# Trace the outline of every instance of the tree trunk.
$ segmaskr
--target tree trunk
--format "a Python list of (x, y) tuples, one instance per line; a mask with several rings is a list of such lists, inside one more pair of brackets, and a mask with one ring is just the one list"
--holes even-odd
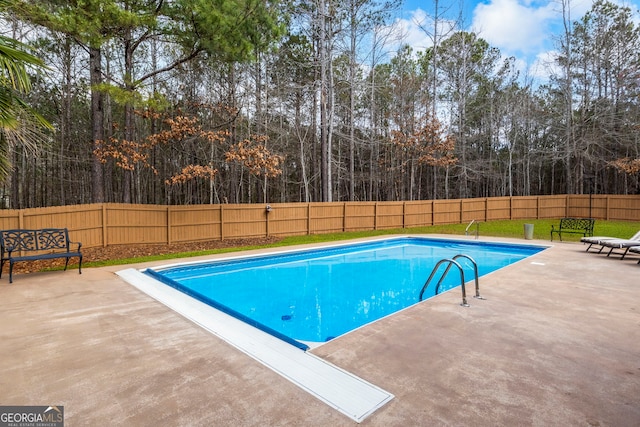
[[(98, 47), (90, 47), (89, 51), (90, 69), (91, 95), (92, 139), (92, 145), (95, 149), (104, 139), (103, 116), (103, 97), (101, 92), (96, 88), (102, 81), (102, 60), (101, 49)], [(103, 165), (95, 155), (92, 158), (92, 203), (103, 203), (105, 198), (104, 189), (104, 182)]]

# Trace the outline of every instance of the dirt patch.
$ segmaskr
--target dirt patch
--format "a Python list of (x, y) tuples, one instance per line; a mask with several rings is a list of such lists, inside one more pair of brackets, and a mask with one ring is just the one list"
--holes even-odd
[[(229, 248), (264, 245), (278, 242), (281, 239), (274, 237), (263, 238), (224, 240), (217, 240), (172, 244), (157, 244), (117, 245), (101, 247), (82, 248), (83, 264), (90, 262), (135, 258), (150, 256)], [(22, 262), (14, 263), (14, 273), (29, 273), (53, 267), (64, 267), (65, 259), (54, 259)], [(69, 260), (69, 265), (78, 265), (77, 257)], [(4, 269), (8, 273), (8, 266)]]

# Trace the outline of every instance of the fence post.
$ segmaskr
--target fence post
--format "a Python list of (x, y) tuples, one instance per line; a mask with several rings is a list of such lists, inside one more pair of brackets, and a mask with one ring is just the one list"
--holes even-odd
[(509, 198), (509, 210), (510, 208), (509, 220), (512, 220), (513, 218), (513, 198), (511, 195)]
[(270, 208), (268, 204), (266, 209), (265, 207), (265, 213), (264, 211), (265, 219), (265, 237), (269, 238), (269, 216)]
[(435, 225), (435, 200), (431, 200), (431, 224), (429, 225)]
[(224, 240), (224, 230), (223, 211), (223, 204), (220, 204), (220, 239), (221, 241)]
[(375, 202), (374, 207), (374, 230), (376, 230), (378, 229), (377, 225), (378, 221), (377, 215), (378, 217), (378, 202)]
[(488, 221), (489, 215), (488, 217), (489, 205), (489, 201), (488, 197), (485, 197), (484, 200), (484, 210), (485, 208), (484, 215), (484, 219), (483, 219), (485, 222)]
[(166, 218), (167, 238), (167, 244), (171, 244), (172, 243), (171, 238), (171, 205), (168, 205), (166, 211)]
[(108, 243), (107, 221), (107, 210), (106, 205), (107, 204), (103, 203), (101, 204), (102, 208), (102, 239), (103, 247), (107, 247)]
[(342, 227), (342, 231), (344, 232), (346, 231), (346, 227), (347, 205), (345, 201), (343, 204), (343, 210)]

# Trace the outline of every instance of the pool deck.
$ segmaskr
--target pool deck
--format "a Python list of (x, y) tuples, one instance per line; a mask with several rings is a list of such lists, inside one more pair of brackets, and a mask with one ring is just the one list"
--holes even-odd
[[(312, 353), (392, 393), (396, 397), (362, 421), (361, 426), (640, 426), (640, 267), (637, 254), (624, 259), (586, 252), (584, 244), (500, 239), (506, 241), (552, 245), (551, 249), (480, 279), (482, 301), (472, 298), (472, 286), (467, 291), (470, 307), (461, 307), (460, 290), (450, 291), (320, 346)], [(11, 286), (5, 276), (0, 281), (0, 405), (64, 405), (66, 425), (193, 426), (349, 426), (357, 423), (220, 339), (124, 282), (115, 272), (130, 267), (141, 268), (168, 263), (164, 261), (134, 265), (84, 269), (81, 276), (76, 270), (15, 275)]]

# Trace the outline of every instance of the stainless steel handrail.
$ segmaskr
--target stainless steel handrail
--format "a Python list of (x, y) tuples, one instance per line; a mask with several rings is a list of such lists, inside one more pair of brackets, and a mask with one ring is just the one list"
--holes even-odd
[(475, 237), (476, 240), (478, 240), (479, 236), (479, 229), (480, 221), (477, 221), (474, 219), (468, 224), (465, 230), (465, 235), (469, 235), (469, 230), (474, 223), (476, 224)]
[(481, 299), (485, 299), (480, 296), (479, 289), (478, 267), (476, 262), (469, 255), (459, 254), (451, 258), (443, 259), (438, 262), (433, 269), (429, 277), (423, 286), (419, 296), (419, 301), (422, 301), (424, 293), (440, 266), (446, 263), (447, 265), (436, 286), (435, 295), (438, 294), (440, 286), (450, 269), (452, 265), (455, 265), (458, 269), (460, 273), (462, 296), (462, 306), (468, 307), (469, 305), (466, 298), (466, 292), (464, 275), (464, 271), (461, 265), (456, 260), (460, 258), (466, 258), (473, 263), (475, 280), (475, 294), (474, 298)]

